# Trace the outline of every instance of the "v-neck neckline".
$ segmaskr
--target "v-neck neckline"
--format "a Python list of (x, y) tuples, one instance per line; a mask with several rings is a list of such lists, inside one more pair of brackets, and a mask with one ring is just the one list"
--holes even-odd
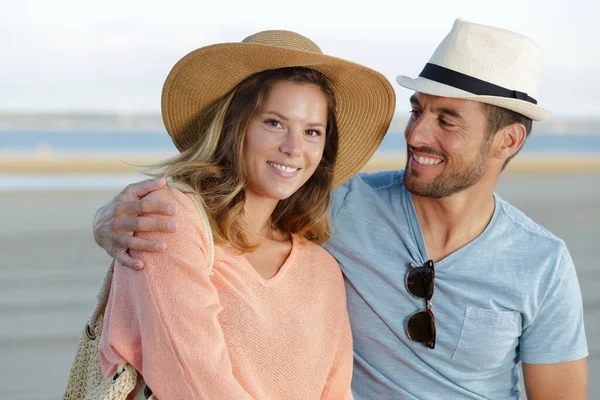
[[(438, 261), (434, 261), (436, 266), (442, 266), (450, 263), (458, 257), (461, 257), (463, 253), (483, 240), (493, 231), (498, 219), (501, 205), (498, 197), (495, 192), (493, 195), (494, 203), (494, 212), (489, 222), (483, 231), (470, 242)], [(422, 259), (417, 261), (423, 264), (430, 259), (427, 250), (425, 241), (411, 193), (403, 186), (403, 190), (405, 201), (407, 205), (406, 210), (410, 225)]]
[(291, 248), (285, 260), (275, 275), (267, 279), (261, 276), (248, 259), (241, 254), (237, 253), (236, 256), (241, 264), (247, 269), (249, 274), (253, 276), (255, 280), (264, 286), (271, 286), (275, 284), (283, 278), (287, 271), (294, 262), (296, 255), (298, 244), (296, 234), (291, 234)]

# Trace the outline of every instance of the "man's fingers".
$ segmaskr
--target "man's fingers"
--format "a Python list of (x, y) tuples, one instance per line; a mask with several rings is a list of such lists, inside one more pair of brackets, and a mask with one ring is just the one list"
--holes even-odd
[(168, 233), (176, 230), (177, 225), (174, 221), (170, 221), (166, 219), (160, 218), (136, 217), (130, 217), (126, 218), (122, 218), (114, 220), (114, 229), (120, 232), (164, 232)]
[(122, 194), (126, 196), (130, 199), (140, 198), (144, 196), (153, 191), (164, 188), (168, 181), (164, 178), (159, 178), (157, 179), (150, 179), (136, 183), (130, 184), (123, 190)]
[(177, 229), (174, 221), (157, 218), (139, 217), (140, 214), (174, 215), (177, 211), (176, 204), (144, 198), (140, 198), (153, 191), (163, 188), (167, 185), (167, 179), (148, 179), (128, 186), (108, 204), (100, 208), (96, 213), (94, 220), (94, 239), (109, 255), (113, 256), (122, 264), (129, 267), (134, 267), (137, 261), (128, 254), (126, 249), (141, 251), (163, 251), (167, 245), (163, 242), (154, 242), (133, 237), (133, 232), (151, 231), (168, 233)]
[(151, 213), (167, 215), (171, 215), (175, 214), (177, 210), (176, 206), (170, 203), (157, 200), (147, 199), (141, 199), (143, 200), (124, 201), (120, 201), (115, 204), (114, 214), (116, 218), (126, 216), (136, 216), (140, 214), (151, 214)]
[(158, 252), (166, 250), (166, 243), (162, 241), (157, 241), (141, 239), (133, 236), (126, 235), (122, 235), (116, 240), (121, 248), (128, 249), (129, 251), (134, 250), (139, 251)]
[(123, 266), (127, 267), (131, 269), (138, 270), (143, 269), (143, 265), (144, 266), (142, 261), (131, 257), (129, 255), (125, 250), (122, 250), (117, 253), (115, 257), (116, 261), (120, 263)]

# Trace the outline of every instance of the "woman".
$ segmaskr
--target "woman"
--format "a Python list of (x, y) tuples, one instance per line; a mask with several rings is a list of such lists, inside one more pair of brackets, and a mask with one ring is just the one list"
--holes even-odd
[[(118, 364), (129, 363), (137, 369), (158, 399), (282, 399), (351, 398), (352, 344), (341, 273), (334, 258), (318, 245), (329, 237), (328, 203), (330, 190), (344, 182), (366, 163), (387, 131), (394, 108), (394, 91), (383, 76), (362, 66), (322, 54), (319, 48), (305, 37), (288, 31), (263, 31), (238, 43), (218, 44), (196, 50), (179, 61), (168, 76), (163, 89), (162, 109), (165, 125), (181, 155), (160, 165), (161, 171), (174, 185), (147, 195), (151, 199), (178, 203), (176, 234), (139, 233), (138, 238), (165, 240), (166, 252), (135, 254), (146, 264), (142, 272), (116, 266), (100, 344), (104, 375), (111, 376)], [(176, 188), (187, 188), (201, 198), (212, 231), (208, 233), (192, 198)], [(211, 234), (215, 242), (214, 264), (209, 263)]]

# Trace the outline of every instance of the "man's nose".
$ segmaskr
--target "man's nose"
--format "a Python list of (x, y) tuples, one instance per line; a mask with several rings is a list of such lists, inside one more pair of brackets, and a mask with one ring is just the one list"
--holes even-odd
[(433, 118), (427, 118), (422, 115), (414, 121), (409, 121), (409, 122), (405, 131), (405, 137), (407, 144), (414, 147), (431, 146), (433, 139), (433, 132), (435, 128), (433, 125), (435, 122)]

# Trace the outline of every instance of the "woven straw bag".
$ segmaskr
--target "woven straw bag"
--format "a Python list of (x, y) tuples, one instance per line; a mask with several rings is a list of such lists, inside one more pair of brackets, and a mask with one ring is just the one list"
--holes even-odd
[[(113, 376), (107, 379), (103, 377), (100, 361), (99, 343), (103, 325), (103, 315), (109, 296), (114, 268), (114, 260), (103, 279), (97, 298), (97, 303), (81, 335), (64, 395), (62, 400), (125, 400), (131, 395), (130, 399), (137, 400), (147, 399), (152, 400), (157, 400), (143, 380), (142, 376), (129, 364), (119, 365)], [(185, 192), (194, 202), (203, 221), (209, 247), (209, 268), (212, 268), (214, 261), (214, 245), (210, 225), (201, 200), (197, 195), (190, 193), (190, 189), (180, 184), (169, 184)]]

